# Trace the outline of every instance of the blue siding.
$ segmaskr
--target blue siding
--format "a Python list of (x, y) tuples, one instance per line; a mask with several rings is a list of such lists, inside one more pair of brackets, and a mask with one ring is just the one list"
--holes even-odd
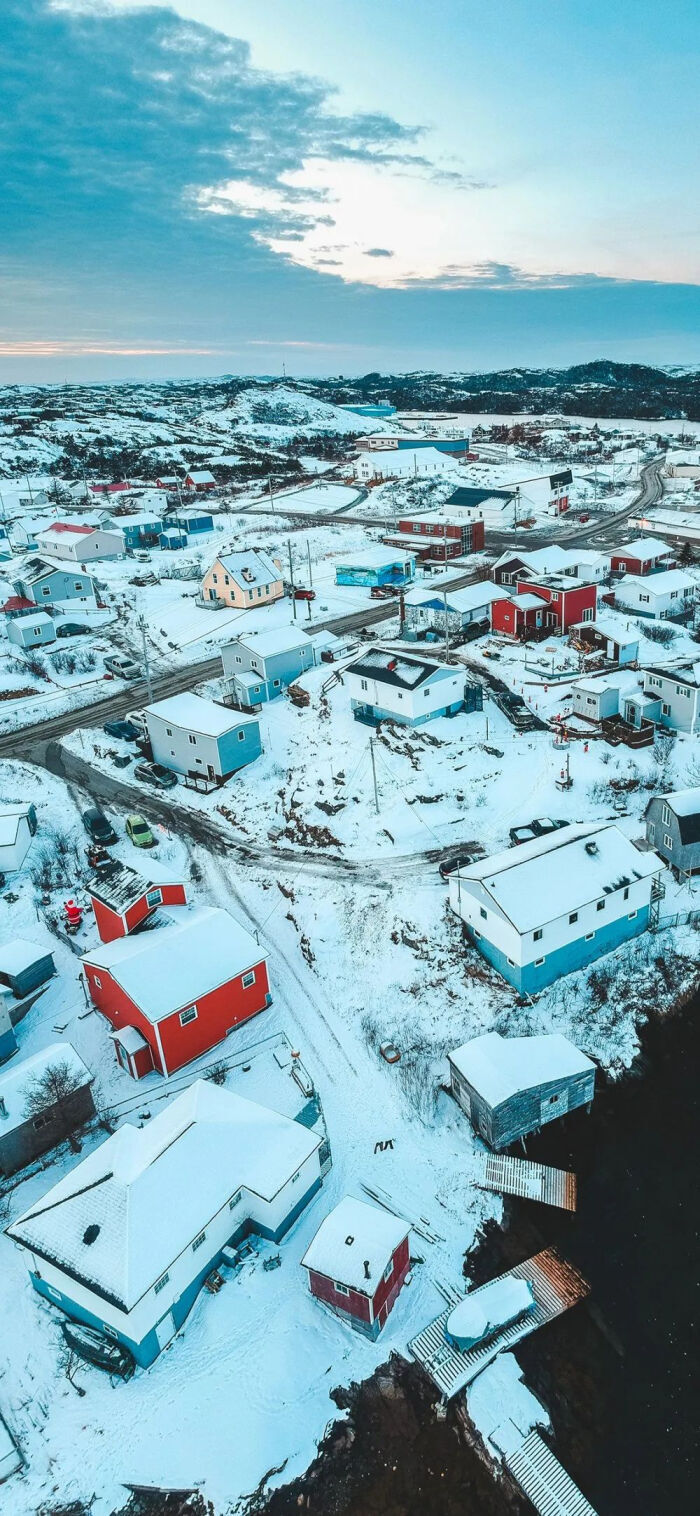
[(254, 761), (262, 751), (262, 744), (259, 723), (247, 720), (246, 723), (217, 739), (217, 746), (222, 775), (228, 775)]
[(11, 1057), (17, 1050), (17, 1040), (11, 1025), (0, 1031), (0, 1065)]
[(638, 909), (635, 919), (630, 920), (627, 916), (595, 931), (592, 940), (579, 939), (544, 956), (544, 962), (537, 967), (531, 962), (523, 966), (510, 964), (505, 954), (482, 936), (476, 941), (472, 928), (465, 924), (465, 929), (474, 946), (514, 989), (523, 994), (535, 994), (562, 977), (587, 966), (600, 957), (612, 951), (627, 941), (643, 933), (648, 927), (649, 907)]
[(386, 709), (369, 705), (364, 702), (352, 699), (351, 706), (355, 719), (368, 719), (374, 722), (378, 722), (382, 720), (390, 720), (396, 723), (413, 727), (424, 724), (439, 717), (454, 716), (464, 709), (464, 701), (461, 699), (437, 710), (411, 718)]
[(415, 570), (414, 562), (405, 567), (388, 563), (379, 567), (355, 566), (350, 563), (336, 566), (335, 580), (337, 585), (382, 586), (390, 583), (400, 586), (412, 581)]

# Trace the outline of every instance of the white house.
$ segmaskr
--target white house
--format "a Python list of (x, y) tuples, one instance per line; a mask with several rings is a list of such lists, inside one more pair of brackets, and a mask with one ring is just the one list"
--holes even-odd
[(56, 639), (55, 623), (47, 612), (37, 611), (36, 614), (8, 619), (6, 628), (8, 640), (19, 647), (26, 649), (52, 644)]
[(492, 605), (496, 601), (510, 598), (508, 590), (486, 580), (457, 589), (449, 587), (449, 576), (432, 577), (430, 582), (413, 587), (405, 596), (405, 624), (412, 628), (434, 628), (444, 631), (446, 618), (451, 632), (456, 633), (475, 623), (490, 622)]
[(369, 483), (380, 480), (442, 474), (455, 470), (455, 459), (433, 447), (399, 449), (362, 451), (355, 461), (353, 469), (354, 476), (358, 481)]
[(36, 811), (32, 803), (25, 805), (0, 805), (0, 871), (4, 873), (15, 871), (21, 868), (37, 829)]
[(214, 783), (223, 783), (235, 772), (258, 757), (262, 749), (259, 721), (253, 716), (241, 715), (213, 701), (190, 692), (184, 692), (154, 703), (145, 708), (145, 717), (154, 760), (176, 772)]
[(616, 672), (595, 676), (585, 676), (575, 681), (571, 688), (571, 709), (573, 714), (595, 723), (600, 723), (605, 718), (619, 716), (625, 692), (638, 690), (641, 676), (632, 670), (621, 670)]
[(663, 532), (665, 537), (679, 541), (684, 540), (691, 542), (700, 542), (700, 510), (676, 511), (672, 509), (658, 509), (647, 515), (641, 514), (631, 519), (631, 524), (638, 529)]
[(455, 714), (463, 708), (466, 680), (465, 668), (453, 668), (428, 660), (378, 647), (369, 647), (344, 670), (343, 681), (347, 683), (354, 718), (372, 724), (385, 719), (412, 726), (421, 724), (436, 717)]
[[(649, 702), (644, 714), (664, 728), (696, 734), (698, 730), (700, 711), (700, 660), (676, 666), (651, 668), (643, 670), (643, 691)], [(639, 724), (635, 709), (623, 709), (624, 717), (635, 725)]]
[(52, 522), (38, 533), (38, 545), (41, 551), (56, 559), (82, 564), (93, 560), (118, 558), (124, 556), (125, 549), (123, 534), (118, 531), (94, 527), (86, 524), (69, 521), (65, 522)]
[(463, 920), (466, 934), (482, 954), (518, 992), (532, 995), (564, 975), (583, 967), (648, 928), (653, 881), (663, 870), (657, 857), (639, 852), (615, 825), (600, 823), (568, 826), (523, 845), (486, 858), (449, 876), (450, 908)]
[(182, 1326), (211, 1269), (221, 1262), (223, 1250), (251, 1231), (278, 1243), (321, 1185), (320, 1137), (298, 1122), (204, 1080), (198, 1080), (142, 1128), (125, 1124), (12, 1223), (7, 1232), (28, 1254), (31, 1282), (40, 1295), (72, 1318), (123, 1343), (141, 1366), (149, 1366)]
[(646, 576), (626, 575), (618, 583), (615, 591), (616, 603), (621, 607), (640, 616), (656, 620), (681, 618), (691, 610), (696, 593), (696, 581), (688, 574), (680, 569), (661, 572)]

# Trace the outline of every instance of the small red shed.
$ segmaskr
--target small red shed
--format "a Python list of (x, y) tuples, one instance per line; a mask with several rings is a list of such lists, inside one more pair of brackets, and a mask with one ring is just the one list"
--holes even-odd
[(528, 635), (533, 635), (543, 626), (545, 612), (541, 597), (531, 594), (523, 593), (512, 599), (504, 599), (496, 601), (492, 604), (492, 629), (495, 634), (520, 639), (526, 639)]
[(404, 1220), (365, 1202), (346, 1196), (324, 1220), (302, 1260), (302, 1265), (307, 1268), (311, 1293), (346, 1318), (353, 1328), (374, 1339), (379, 1335), (406, 1279), (410, 1269), (409, 1228)]
[[(188, 907), (179, 919), (95, 947), (82, 958), (89, 996), (117, 1034), (116, 1049), (119, 1060), (134, 1077), (141, 1077), (147, 1057), (140, 1041), (131, 1035), (134, 1030), (150, 1048), (151, 1066), (166, 1077), (214, 1047), (232, 1031), (271, 1004), (266, 960), (252, 935), (221, 908)], [(120, 1046), (128, 1056), (120, 1057)]]
[(597, 585), (586, 583), (567, 575), (553, 575), (527, 581), (519, 580), (516, 586), (519, 595), (536, 596), (546, 602), (544, 624), (547, 629), (565, 632), (575, 624), (595, 619), (597, 604)]
[(185, 477), (184, 484), (186, 489), (195, 491), (197, 493), (204, 493), (216, 487), (216, 479), (211, 471), (204, 469), (199, 470), (191, 470)]
[(108, 943), (135, 931), (160, 907), (174, 907), (187, 905), (186, 886), (182, 883), (169, 880), (158, 882), (145, 878), (128, 865), (120, 865), (107, 878), (96, 875), (87, 883), (98, 932), (102, 943)]

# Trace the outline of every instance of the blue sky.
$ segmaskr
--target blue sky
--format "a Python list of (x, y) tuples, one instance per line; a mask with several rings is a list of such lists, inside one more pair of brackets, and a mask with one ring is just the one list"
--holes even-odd
[(700, 363), (700, 220), (697, 165), (699, 45), (698, 7), (683, 0), (477, 0), (256, 0), (170, 0), (4, 0), (0, 9), (0, 89), (5, 120), (0, 152), (3, 233), (0, 239), (0, 379), (13, 381), (248, 372), (359, 373), (371, 368), (483, 369), (515, 364), (565, 364), (603, 355), (652, 362)]

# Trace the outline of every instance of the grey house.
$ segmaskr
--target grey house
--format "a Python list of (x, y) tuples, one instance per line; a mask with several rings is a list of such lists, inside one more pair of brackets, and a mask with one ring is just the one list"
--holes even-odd
[(25, 939), (16, 938), (0, 945), (0, 986), (10, 990), (15, 999), (20, 1000), (45, 983), (53, 976), (55, 969), (52, 953)]
[(314, 666), (317, 659), (314, 644), (305, 632), (292, 627), (283, 627), (265, 632), (243, 634), (221, 648), (223, 672), (228, 681), (228, 694), (239, 705), (252, 708), (275, 698), (303, 673)]
[(257, 758), (262, 750), (259, 722), (254, 716), (238, 715), (216, 702), (186, 691), (146, 707), (145, 715), (154, 761), (189, 778), (211, 786), (224, 783), (232, 774)]
[(592, 1104), (595, 1090), (595, 1065), (566, 1038), (558, 1034), (508, 1038), (492, 1031), (474, 1039), (448, 1055), (452, 1093), (478, 1133), (494, 1150), (499, 1151), (570, 1111)]
[(700, 788), (693, 788), (651, 798), (645, 812), (647, 841), (668, 864), (677, 876), (694, 874), (700, 872)]
[[(700, 660), (675, 667), (658, 667), (643, 670), (643, 693), (653, 704), (653, 709), (646, 714), (663, 728), (695, 734), (698, 730), (700, 711)], [(625, 708), (623, 712), (625, 719), (638, 726), (634, 711)]]
[[(8, 1177), (64, 1140), (68, 1132), (79, 1128), (95, 1114), (92, 1090), (93, 1076), (69, 1043), (55, 1043), (29, 1058), (13, 1063), (7, 1071), (0, 1075), (0, 1176)], [(67, 1066), (74, 1088), (62, 1103), (47, 1106), (39, 1113), (27, 1115), (27, 1098), (35, 1083), (52, 1067)]]

